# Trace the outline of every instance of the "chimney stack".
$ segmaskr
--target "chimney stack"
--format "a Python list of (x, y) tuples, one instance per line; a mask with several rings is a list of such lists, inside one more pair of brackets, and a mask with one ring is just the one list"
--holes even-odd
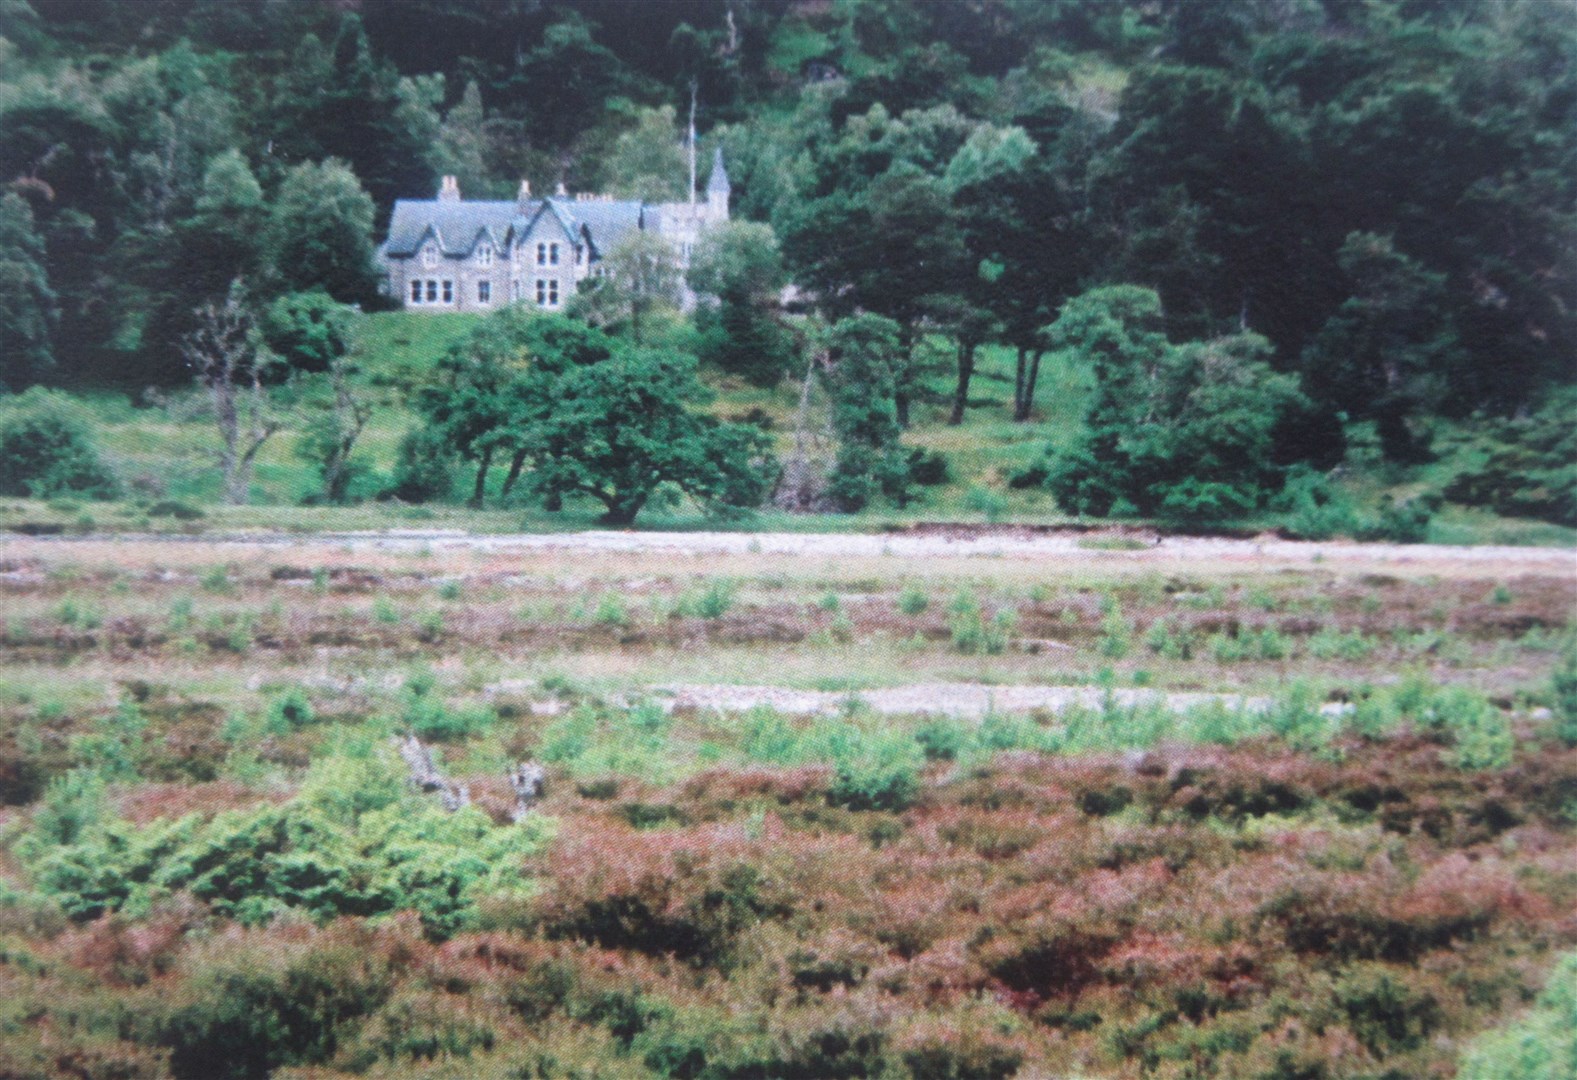
[(567, 197), (567, 190), (563, 181), (560, 181), (557, 186), (556, 192), (556, 196), (562, 198)]
[(438, 201), (453, 202), (460, 201), (460, 194), (457, 177), (453, 175), (444, 175), (438, 195)]
[(523, 214), (526, 210), (531, 198), (530, 185), (529, 180), (522, 179), (520, 185), (517, 197), (517, 209)]

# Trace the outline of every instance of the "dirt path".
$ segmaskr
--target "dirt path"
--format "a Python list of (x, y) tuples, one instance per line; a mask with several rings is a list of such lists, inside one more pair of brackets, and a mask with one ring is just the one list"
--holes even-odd
[(507, 558), (534, 554), (771, 557), (916, 560), (991, 559), (1056, 563), (1063, 567), (1116, 568), (1162, 572), (1209, 569), (1231, 571), (1326, 570), (1479, 576), (1530, 574), (1577, 575), (1577, 550), (1557, 548), (1420, 545), (1185, 537), (1109, 538), (1086, 532), (917, 532), (888, 534), (586, 531), (577, 533), (476, 535), (455, 531), (395, 530), (359, 533), (85, 537), (6, 537), (0, 540), (0, 557), (69, 557), (77, 560), (114, 562), (145, 552), (161, 551), (189, 558), (245, 558), (248, 552), (321, 549), (342, 560), (345, 555), (479, 553)]
[[(1088, 686), (1015, 686), (952, 682), (915, 684), (899, 687), (861, 690), (849, 693), (794, 690), (768, 686), (680, 685), (659, 688), (672, 694), (672, 706), (735, 713), (764, 705), (782, 713), (798, 715), (837, 713), (853, 698), (876, 713), (888, 715), (946, 715), (979, 719), (993, 713), (1059, 712), (1073, 706), (1096, 710), (1106, 707), (1108, 691)], [(1161, 706), (1178, 714), (1209, 703), (1260, 712), (1271, 705), (1270, 699), (1230, 694), (1116, 689), (1110, 691), (1111, 703), (1121, 709)]]

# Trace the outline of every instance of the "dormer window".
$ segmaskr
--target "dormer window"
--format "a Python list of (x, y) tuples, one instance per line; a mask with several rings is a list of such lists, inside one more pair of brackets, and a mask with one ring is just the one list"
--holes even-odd
[(559, 265), (559, 248), (561, 246), (557, 243), (549, 243), (549, 265)]
[(482, 267), (492, 267), (494, 252), (490, 244), (484, 242), (478, 249), (476, 253), (477, 264)]
[(439, 257), (438, 249), (435, 243), (430, 241), (422, 248), (421, 255), (422, 265), (427, 268), (432, 268), (437, 266)]

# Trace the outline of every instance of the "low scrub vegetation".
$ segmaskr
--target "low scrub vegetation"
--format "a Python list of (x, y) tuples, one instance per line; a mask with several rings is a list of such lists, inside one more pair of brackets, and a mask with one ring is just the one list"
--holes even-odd
[[(1067, 574), (1011, 559), (842, 567), (756, 554), (713, 562), (650, 556), (509, 565), (444, 553), (279, 552), (265, 563), (186, 543), (119, 568), (46, 556), (7, 563), (0, 725), (0, 1074), (192, 1078), (637, 1077), (1234, 1078), (1548, 1075), (1566, 1052), (1562, 957), (1577, 949), (1568, 913), (1577, 902), (1577, 784), (1569, 582), (1493, 571), (1435, 579), (1344, 571)], [(455, 790), (419, 791), (393, 740), (416, 735)], [(542, 766), (546, 788), (523, 815), (507, 776), (523, 760)], [(1018, 683), (1064, 691), (1059, 704), (1024, 708)], [(726, 670), (745, 686), (686, 688)]]

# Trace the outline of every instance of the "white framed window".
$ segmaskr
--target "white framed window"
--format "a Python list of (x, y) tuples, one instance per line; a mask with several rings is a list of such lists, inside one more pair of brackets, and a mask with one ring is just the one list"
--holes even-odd
[(436, 267), (438, 263), (439, 253), (435, 243), (429, 242), (423, 247), (421, 255), (422, 265), (426, 268), (431, 268)]
[(479, 247), (476, 256), (478, 265), (484, 267), (491, 267), (493, 263), (494, 251), (490, 244), (485, 243)]
[(547, 306), (547, 280), (538, 278), (535, 283), (536, 301), (539, 306)]
[(583, 265), (585, 253), (583, 245), (575, 245), (575, 262), (577, 266)]
[(558, 279), (549, 279), (548, 300), (549, 307), (559, 306), (559, 283)]
[(549, 243), (549, 265), (559, 265), (559, 251), (560, 245), (557, 243)]
[(428, 303), (436, 303), (438, 299), (438, 284), (436, 280), (430, 279), (425, 281), (425, 301)]
[(536, 262), (538, 266), (543, 266), (547, 265), (547, 249), (548, 245), (545, 243), (537, 243), (537, 249)]
[(479, 281), (477, 284), (477, 302), (480, 304), (490, 304), (492, 294), (491, 281)]
[(419, 280), (410, 280), (409, 285), (410, 303), (421, 303), (422, 299), (422, 282)]
[(442, 302), (446, 304), (452, 304), (454, 301), (454, 281), (446, 279), (442, 281)]

